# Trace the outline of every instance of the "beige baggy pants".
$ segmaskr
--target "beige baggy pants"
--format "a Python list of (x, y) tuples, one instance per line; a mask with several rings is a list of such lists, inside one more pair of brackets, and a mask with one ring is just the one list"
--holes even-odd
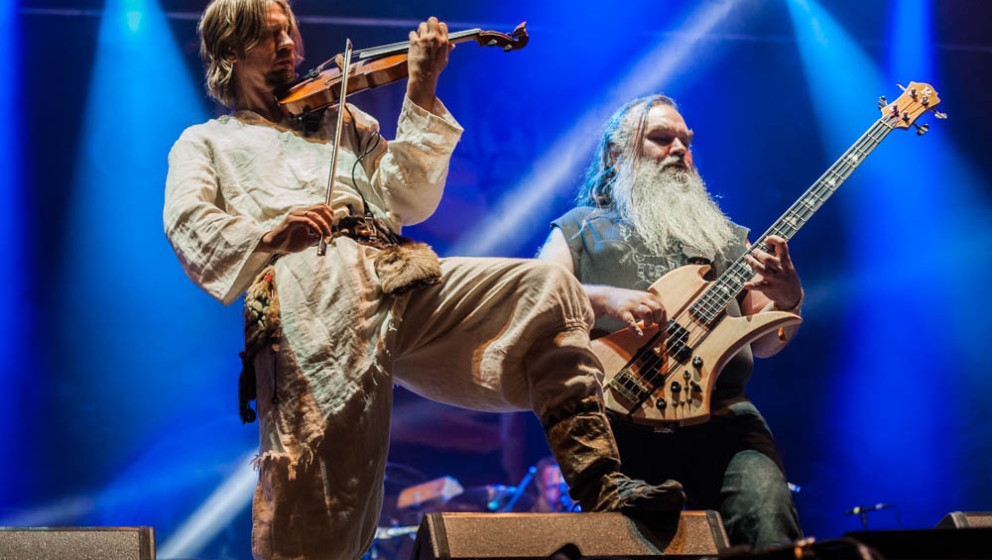
[[(363, 393), (334, 417), (323, 419), (321, 444), (300, 461), (271, 461), (261, 471), (254, 504), (253, 552), (259, 559), (356, 559), (371, 545), (383, 494), (382, 484), (387, 454), (393, 383), (398, 383), (426, 397), (449, 404), (488, 411), (531, 409), (541, 417), (583, 397), (601, 394), (602, 368), (590, 350), (588, 334), (594, 317), (586, 295), (572, 274), (556, 264), (533, 260), (472, 258), (441, 258), (442, 283), (415, 291), (397, 301), (385, 337), (377, 341), (381, 367), (363, 378)], [(271, 403), (273, 386), (285, 394), (310, 390), (293, 361), (292, 350), (284, 345), (280, 353), (260, 352), (256, 359), (259, 418), (263, 417)], [(281, 411), (276, 433), (295, 430), (294, 425), (316, 422), (303, 397), (292, 400), (301, 410)], [(300, 450), (288, 449), (287, 457), (301, 456)], [(298, 440), (287, 433), (289, 445)]]

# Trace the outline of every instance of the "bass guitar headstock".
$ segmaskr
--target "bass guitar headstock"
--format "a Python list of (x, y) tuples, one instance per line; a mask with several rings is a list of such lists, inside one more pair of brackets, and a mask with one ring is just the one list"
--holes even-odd
[(948, 115), (934, 110), (941, 100), (931, 85), (924, 83), (911, 82), (908, 87), (899, 86), (903, 91), (899, 98), (889, 104), (883, 95), (879, 100), (879, 108), (883, 115), (883, 122), (892, 129), (907, 129), (911, 126), (916, 127), (918, 136), (926, 133), (929, 128), (928, 124), (919, 125), (915, 122), (919, 116), (928, 111), (933, 111), (935, 116), (940, 119), (945, 119)]

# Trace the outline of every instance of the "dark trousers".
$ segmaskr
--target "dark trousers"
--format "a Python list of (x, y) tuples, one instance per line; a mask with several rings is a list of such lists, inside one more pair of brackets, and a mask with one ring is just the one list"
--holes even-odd
[(648, 428), (634, 426), (615, 418), (611, 419), (621, 456), (623, 472), (634, 478), (639, 478), (655, 484), (674, 478), (684, 485), (690, 509), (712, 509), (720, 512), (731, 543), (735, 545), (746, 544), (759, 547), (799, 539), (802, 534), (780, 457), (767, 424), (753, 404), (745, 400), (724, 408), (705, 424), (680, 428), (671, 433), (658, 433)]

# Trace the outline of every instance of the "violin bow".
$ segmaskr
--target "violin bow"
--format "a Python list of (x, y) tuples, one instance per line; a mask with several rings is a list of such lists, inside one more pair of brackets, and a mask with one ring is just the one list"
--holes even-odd
[[(339, 102), (333, 143), (332, 156), (325, 198), (325, 204), (329, 206), (332, 198), (334, 182), (336, 178), (336, 172), (340, 141), (343, 128), (343, 116), (345, 112), (345, 106), (348, 84), (349, 72), (352, 54), (352, 43), (350, 39), (346, 39), (346, 46), (345, 51), (339, 62), (342, 77)], [(327, 241), (325, 236), (321, 236), (317, 251), (318, 256), (326, 255)]]

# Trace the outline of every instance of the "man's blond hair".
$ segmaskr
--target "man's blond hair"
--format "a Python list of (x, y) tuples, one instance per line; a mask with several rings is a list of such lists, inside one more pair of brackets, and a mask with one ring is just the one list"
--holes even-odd
[(275, 3), (282, 7), (290, 23), (290, 34), (296, 46), (297, 63), (302, 60), (303, 46), (295, 16), (286, 0), (212, 0), (204, 11), (197, 28), (200, 39), (200, 55), (205, 67), (207, 90), (211, 97), (228, 107), (233, 107), (235, 99), (235, 58), (243, 58), (255, 47), (268, 31), (268, 4)]

